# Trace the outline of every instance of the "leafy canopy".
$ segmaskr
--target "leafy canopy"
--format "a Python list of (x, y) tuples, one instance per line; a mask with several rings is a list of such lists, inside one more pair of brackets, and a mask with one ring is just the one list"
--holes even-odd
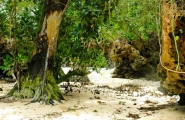
[[(60, 32), (57, 52), (56, 57), (57, 62), (74, 63), (73, 66), (76, 65), (84, 67), (90, 66), (94, 68), (101, 67), (105, 65), (105, 60), (102, 52), (98, 44), (96, 46), (98, 47), (93, 47), (89, 44), (93, 43), (97, 43), (101, 40), (98, 39), (98, 29), (100, 25), (107, 21), (107, 19), (110, 13), (114, 8), (119, 0), (104, 0), (100, 1), (98, 0), (93, 1), (89, 0), (89, 1), (84, 0), (76, 1), (71, 0), (69, 3), (68, 8), (63, 19), (62, 24), (60, 28)], [(36, 38), (41, 27), (41, 22), (43, 18), (39, 17), (43, 15), (43, 6), (45, 1), (43, 0), (28, 1), (28, 0), (17, 1), (7, 0), (3, 0), (4, 4), (2, 8), (3, 9), (0, 13), (2, 16), (2, 21), (4, 21), (0, 23), (1, 28), (0, 33), (5, 35), (9, 39), (16, 40), (15, 46), (17, 47), (18, 55), (22, 57), (22, 60), (18, 61), (22, 66), (25, 65), (22, 61), (23, 59), (28, 62), (31, 57), (32, 53), (29, 51), (33, 51), (35, 36)], [(108, 2), (112, 4), (111, 8), (107, 6)], [(15, 56), (16, 53), (12, 53), (12, 56)], [(18, 60), (13, 58), (14, 62)], [(16, 6), (16, 10), (11, 8), (15, 8)], [(8, 60), (8, 58), (7, 61), (12, 62)]]
[[(114, 39), (123, 38), (130, 41), (132, 40), (136, 40), (141, 39), (148, 40), (149, 36), (148, 37), (148, 33), (154, 32), (155, 33), (157, 32), (156, 23), (156, 17), (158, 17), (159, 11), (158, 13), (158, 9), (160, 9), (160, 0), (120, 0), (118, 5), (112, 13), (108, 23), (100, 27), (99, 32), (101, 34), (102, 38), (106, 38), (106, 36), (108, 36), (107, 39), (111, 40), (113, 37)], [(112, 36), (112, 38), (111, 37), (109, 36)]]
[[(103, 55), (101, 43), (106, 44), (119, 38), (124, 38), (128, 40), (148, 39), (148, 33), (152, 32), (156, 32), (156, 22), (157, 10), (160, 9), (160, 0), (95, 0), (70, 0), (68, 7), (65, 13), (60, 27), (60, 31), (56, 56), (56, 62), (61, 62), (66, 64), (70, 64), (74, 67), (79, 67), (77, 66), (86, 67), (92, 66), (94, 69), (105, 66), (105, 59)], [(16, 44), (18, 51), (19, 58), (19, 62), (23, 67), (27, 61), (28, 62), (32, 55), (32, 52), (34, 48), (34, 40), (37, 36), (41, 27), (42, 23), (43, 11), (43, 7), (45, 0), (26, 0), (16, 1), (16, 12), (14, 8), (14, 0), (2, 0), (0, 3), (0, 34), (4, 34), (7, 39), (11, 39), (16, 35)], [(12, 62), (8, 56), (6, 61)]]

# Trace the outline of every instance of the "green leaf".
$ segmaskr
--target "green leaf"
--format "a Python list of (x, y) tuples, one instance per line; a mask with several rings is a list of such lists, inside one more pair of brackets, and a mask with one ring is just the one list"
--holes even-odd
[(183, 30), (181, 29), (179, 30), (182, 35), (183, 31)]
[(179, 40), (179, 36), (175, 36), (175, 39), (176, 41)]

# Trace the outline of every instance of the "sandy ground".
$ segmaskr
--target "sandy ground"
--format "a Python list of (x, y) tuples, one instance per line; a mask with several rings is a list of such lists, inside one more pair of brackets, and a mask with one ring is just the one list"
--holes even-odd
[[(62, 101), (62, 103), (55, 102), (55, 105), (45, 105), (38, 103), (33, 103), (26, 105), (24, 104), (28, 103), (28, 100), (23, 100), (16, 102), (3, 103), (2, 101), (0, 104), (0, 120), (138, 120), (185, 120), (185, 106), (181, 106), (177, 105), (177, 101), (179, 100), (179, 96), (168, 96), (164, 95), (156, 89), (160, 86), (159, 81), (148, 81), (144, 79), (135, 79), (131, 80), (129, 79), (111, 78), (111, 72), (114, 70), (108, 70), (102, 69), (100, 74), (93, 72), (88, 76), (93, 84), (86, 85), (81, 88), (79, 94), (78, 87), (73, 88), (73, 92), (65, 95), (66, 101)], [(6, 94), (13, 84), (0, 83), (0, 88), (3, 88), (3, 91), (0, 91), (0, 96)], [(122, 90), (116, 88), (122, 85)], [(63, 68), (66, 72), (70, 69), (67, 68)], [(101, 94), (93, 94), (96, 92)], [(63, 90), (63, 88), (60, 89)]]

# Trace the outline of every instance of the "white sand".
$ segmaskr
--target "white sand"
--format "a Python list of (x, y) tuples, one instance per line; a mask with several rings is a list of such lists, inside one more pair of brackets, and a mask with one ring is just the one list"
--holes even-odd
[[(131, 80), (129, 79), (111, 78), (111, 72), (114, 70), (108, 70), (102, 69), (100, 74), (93, 72), (89, 75), (90, 80), (95, 84), (93, 85), (88, 85), (82, 88), (80, 94), (76, 91), (69, 93), (65, 95), (66, 101), (62, 101), (62, 104), (55, 102), (55, 106), (49, 105), (42, 105), (39, 103), (33, 103), (28, 105), (24, 105), (29, 101), (26, 100), (17, 102), (9, 103), (0, 103), (0, 120), (135, 120), (130, 116), (139, 116), (138, 120), (184, 120), (185, 118), (184, 111), (185, 113), (185, 106), (178, 106), (176, 103), (180, 97), (176, 96), (165, 96), (156, 89), (160, 86), (159, 82), (147, 81), (143, 79), (137, 79)], [(130, 92), (131, 88), (127, 87), (125, 91), (121, 92), (106, 88), (100, 88), (102, 87), (97, 88), (97, 86), (107, 85), (113, 88), (122, 84), (130, 84), (139, 85), (142, 89), (138, 91)], [(10, 89), (11, 84), (0, 84), (4, 91), (0, 91), (0, 96), (8, 92), (6, 90)], [(152, 108), (148, 110), (138, 110), (142, 107), (144, 108), (150, 107), (159, 108), (154, 106), (158, 106), (160, 105), (166, 106), (165, 108), (158, 110), (151, 110)], [(94, 94), (90, 93), (96, 88), (101, 93), (98, 95), (101, 99), (96, 99)], [(70, 68), (64, 68), (65, 72)]]

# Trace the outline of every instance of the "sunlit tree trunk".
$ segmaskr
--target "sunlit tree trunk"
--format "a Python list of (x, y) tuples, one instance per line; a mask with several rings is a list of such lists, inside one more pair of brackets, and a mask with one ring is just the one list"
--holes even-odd
[(45, 9), (44, 13), (45, 13), (44, 19), (43, 21), (42, 28), (39, 35), (36, 40), (37, 40), (36, 50), (29, 65), (29, 71), (31, 79), (34, 79), (39, 72), (40, 77), (43, 77), (45, 71), (44, 70), (47, 66), (50, 71), (54, 70), (53, 69), (54, 57), (56, 50), (58, 36), (60, 23), (62, 19), (62, 16), (67, 6), (67, 4), (68, 0), (46, 0)]

